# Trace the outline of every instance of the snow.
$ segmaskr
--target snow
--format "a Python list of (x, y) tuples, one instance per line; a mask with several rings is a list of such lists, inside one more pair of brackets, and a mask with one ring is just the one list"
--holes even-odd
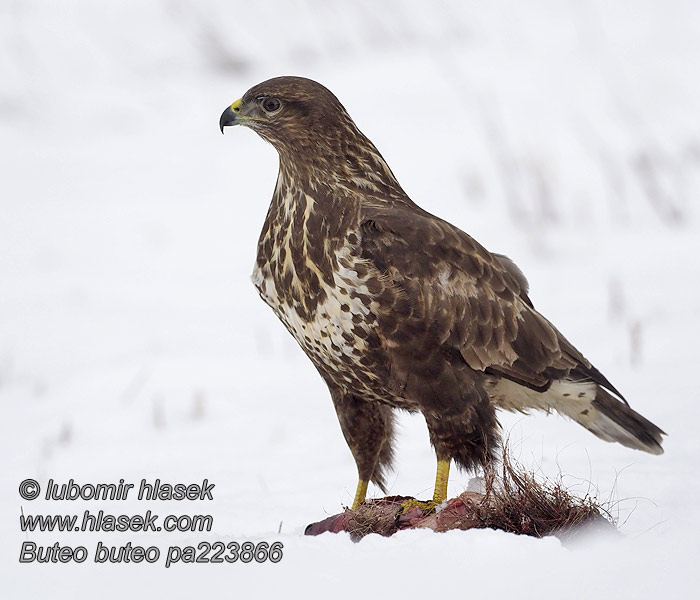
[[(697, 584), (700, 444), (695, 425), (700, 397), (695, 341), (700, 337), (700, 77), (700, 4), (690, 1), (472, 2), (230, 2), (222, 0), (100, 3), (17, 0), (0, 5), (0, 380), (2, 469), (0, 473), (0, 593), (3, 598), (164, 596), (277, 594), (294, 597), (418, 596), (487, 593), (496, 597), (683, 597)], [(346, 535), (303, 536), (305, 525), (338, 512), (353, 499), (356, 472), (322, 380), (249, 283), (255, 247), (276, 177), (276, 152), (248, 130), (217, 131), (220, 111), (259, 81), (283, 73), (316, 78), (336, 93), (364, 132), (374, 141), (411, 197), (428, 210), (459, 225), (492, 250), (510, 255), (529, 277), (534, 302), (626, 395), (633, 407), (669, 432), (663, 457), (650, 456), (598, 440), (573, 423), (554, 416), (501, 415), (504, 430), (517, 460), (553, 478), (560, 472), (575, 490), (610, 500), (624, 538), (592, 538), (574, 547), (492, 531), (450, 532), (405, 531), (387, 539), (371, 536), (354, 545)], [(111, 545), (195, 545), (202, 541), (282, 541), (285, 554), (279, 563), (219, 565), (91, 565), (96, 541)], [(100, 483), (159, 479), (173, 483), (215, 482), (214, 502), (57, 502), (20, 500), (17, 485), (27, 479)], [(18, 514), (81, 514), (85, 509), (125, 514), (212, 514), (215, 526), (209, 533), (21, 533)], [(430, 496), (435, 464), (421, 417), (402, 417), (396, 473), (390, 481), (390, 493)], [(43, 545), (85, 545), (92, 554), (85, 564), (18, 564), (19, 547), (26, 538)], [(465, 490), (470, 475), (454, 472), (449, 495)]]

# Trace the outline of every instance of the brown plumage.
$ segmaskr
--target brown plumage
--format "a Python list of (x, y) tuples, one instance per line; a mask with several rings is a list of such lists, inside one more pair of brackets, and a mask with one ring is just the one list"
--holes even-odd
[[(489, 463), (499, 443), (496, 408), (520, 411), (553, 409), (573, 419), (603, 439), (660, 455), (663, 431), (631, 409), (610, 382), (532, 306), (525, 277), (509, 258), (491, 253), (458, 228), (430, 214), (410, 200), (373, 144), (360, 132), (336, 97), (321, 84), (298, 77), (280, 77), (256, 85), (222, 114), (220, 126), (241, 124), (249, 127), (275, 146), (281, 159), (277, 183), (260, 237), (253, 279), (261, 295), (305, 351), (329, 387), (343, 432), (357, 464), (360, 482), (373, 481), (384, 490), (386, 471), (392, 464), (393, 409), (423, 412), (438, 460), (469, 469)], [(365, 498), (359, 485), (355, 503)]]

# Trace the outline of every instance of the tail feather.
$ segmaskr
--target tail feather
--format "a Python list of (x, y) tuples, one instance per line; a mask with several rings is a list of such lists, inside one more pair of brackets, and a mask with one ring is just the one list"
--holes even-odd
[(534, 409), (549, 412), (554, 410), (572, 419), (601, 439), (610, 442), (617, 442), (627, 447), (658, 455), (663, 453), (662, 438), (666, 433), (654, 424), (632, 409), (624, 400), (619, 400), (595, 381), (563, 379), (552, 381), (548, 389), (542, 393), (504, 378), (494, 378), (487, 381), (487, 388), (490, 398), (498, 408), (511, 411), (527, 412)]
[(598, 387), (595, 397), (591, 403), (591, 414), (584, 424), (580, 419), (575, 419), (600, 438), (609, 441), (615, 441), (627, 447), (644, 451), (652, 454), (659, 455), (663, 453), (662, 438), (666, 433), (657, 426), (600, 387)]

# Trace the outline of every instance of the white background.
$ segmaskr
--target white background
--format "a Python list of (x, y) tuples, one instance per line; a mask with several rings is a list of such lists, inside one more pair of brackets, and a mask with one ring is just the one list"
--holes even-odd
[[(0, 5), (0, 426), (0, 594), (3, 598), (172, 597), (335, 597), (488, 595), (492, 597), (684, 597), (696, 586), (700, 544), (697, 417), (700, 320), (700, 3), (679, 1), (403, 2), (165, 0), (116, 2), (7, 0)], [(530, 279), (534, 304), (625, 394), (633, 407), (667, 431), (666, 454), (657, 458), (604, 442), (559, 416), (501, 415), (515, 457), (526, 466), (609, 503), (624, 536), (621, 540), (593, 539), (572, 550), (553, 538), (538, 540), (488, 530), (442, 534), (416, 530), (353, 544), (345, 534), (304, 538), (304, 527), (351, 504), (357, 476), (323, 382), (249, 282), (258, 235), (276, 179), (275, 151), (247, 129), (217, 130), (222, 110), (257, 82), (282, 74), (304, 75), (322, 82), (339, 97), (362, 130), (374, 141), (414, 201), (467, 231), (491, 250), (511, 255)], [(89, 565), (97, 539), (108, 545), (194, 545), (203, 540), (284, 542), (284, 557), (279, 564), (191, 565)], [(151, 480), (216, 483), (213, 503), (21, 501), (17, 485), (26, 478), (87, 483)], [(211, 533), (21, 533), (18, 514), (81, 514), (86, 509), (128, 514), (213, 514)], [(396, 474), (390, 478), (390, 493), (426, 496), (432, 492), (434, 459), (421, 418), (402, 417)], [(26, 538), (40, 544), (85, 545), (92, 555), (84, 565), (19, 565), (19, 547)], [(464, 491), (470, 475), (453, 472), (449, 495)]]

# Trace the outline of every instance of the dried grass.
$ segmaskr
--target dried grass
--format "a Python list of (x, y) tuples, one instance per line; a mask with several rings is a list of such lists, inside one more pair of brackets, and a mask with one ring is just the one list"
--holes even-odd
[(616, 531), (616, 527), (607, 505), (588, 493), (581, 498), (572, 493), (563, 483), (561, 474), (553, 481), (526, 470), (512, 459), (504, 447), (502, 458), (500, 477), (494, 470), (485, 477), (486, 491), (480, 503), (470, 502), (471, 509), (468, 513), (468, 518), (479, 523), (479, 527), (498, 529), (518, 534), (540, 537), (554, 535), (567, 538), (578, 531), (585, 525), (609, 531)]

